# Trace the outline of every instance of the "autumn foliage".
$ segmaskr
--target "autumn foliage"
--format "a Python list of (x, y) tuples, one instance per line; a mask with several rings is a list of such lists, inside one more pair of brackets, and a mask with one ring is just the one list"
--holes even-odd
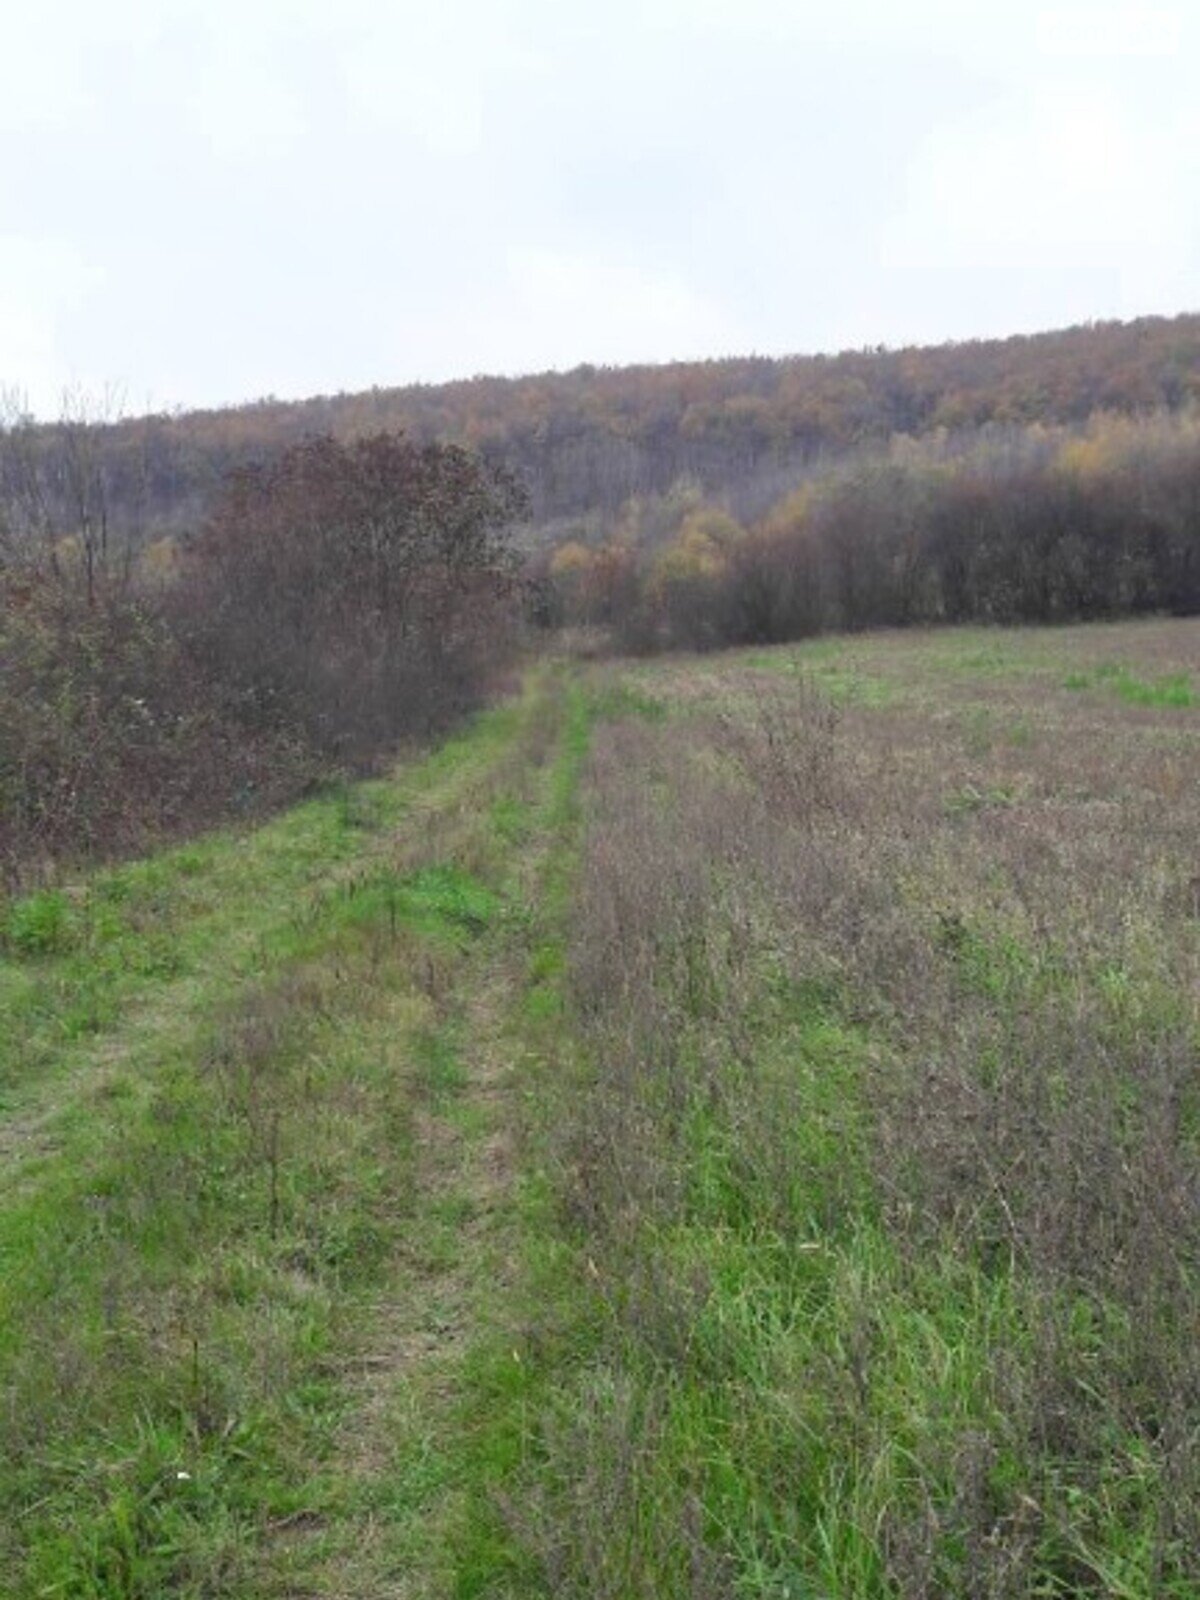
[[(591, 548), (575, 543), (559, 549), (547, 563), (561, 620), (611, 627), (619, 644), (638, 649), (783, 641), (826, 630), (968, 621), (1047, 622), (1157, 612), (1200, 612), (1200, 414), (1189, 410), (1139, 419), (1099, 413), (1082, 428), (983, 429), (972, 435), (894, 439), (887, 450), (863, 452), (805, 473), (767, 512), (744, 523), (704, 497), (699, 485), (680, 485), (650, 513), (642, 501), (630, 502), (606, 541)], [(614, 602), (613, 570), (622, 572), (619, 604)]]
[[(708, 496), (733, 497), (738, 516), (758, 516), (779, 489), (779, 475), (866, 447), (883, 448), (894, 435), (1082, 424), (1097, 411), (1135, 416), (1200, 402), (1200, 314), (1095, 323), (1037, 335), (896, 349), (875, 346), (826, 356), (750, 357), (613, 368), (590, 366), (517, 378), (483, 377), (441, 384), (389, 388), (114, 421), (89, 437), (102, 464), (113, 533), (141, 544), (188, 531), (214, 503), (228, 474), (324, 434), (346, 442), (401, 431), (417, 445), (454, 443), (516, 473), (529, 492), (533, 523), (569, 538), (561, 522), (610, 520), (631, 496), (661, 496), (680, 478), (694, 479)], [(54, 483), (58, 506), (70, 505), (79, 429), (30, 428), (21, 445)], [(6, 498), (3, 442), (0, 438), (0, 501)]]

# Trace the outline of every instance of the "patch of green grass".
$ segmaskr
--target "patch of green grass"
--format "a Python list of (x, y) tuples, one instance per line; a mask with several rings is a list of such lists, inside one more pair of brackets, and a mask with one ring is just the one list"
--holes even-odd
[(957, 912), (939, 912), (935, 918), (934, 944), (953, 964), (961, 982), (967, 987), (1011, 1005), (1032, 998), (1035, 990), (1059, 985), (1064, 977), (1062, 962), (1052, 944), (1046, 943), (1035, 947), (1007, 928), (987, 926), (982, 920), (965, 917)]
[(780, 647), (793, 650), (797, 658), (809, 663), (836, 664), (845, 656), (850, 645), (849, 636), (830, 634), (805, 640), (795, 646)]
[(1133, 704), (1168, 707), (1176, 709), (1189, 709), (1200, 705), (1200, 695), (1192, 686), (1188, 675), (1182, 674), (1165, 675), (1152, 681), (1140, 680), (1131, 676), (1124, 676), (1116, 681), (1116, 691), (1121, 698)]
[(420, 1088), (427, 1097), (435, 1102), (461, 1094), (467, 1083), (467, 1074), (463, 1063), (460, 1028), (452, 1024), (422, 1029), (412, 1040), (411, 1053)]
[(512, 848), (520, 846), (529, 838), (533, 824), (529, 808), (515, 795), (507, 793), (501, 795), (491, 804), (490, 821), (492, 829), (504, 846)]
[(355, 1298), (376, 1280), (395, 1221), (410, 1204), (407, 1094), (395, 1057), (404, 1040), (403, 1014), (387, 1001), (352, 946), (279, 989), (249, 994), (208, 1037), (192, 1037), (163, 1066), (152, 1096), (119, 1096), (74, 1130), (71, 1159), (47, 1171), (39, 1189), (0, 1214), (0, 1361), (11, 1398), (0, 1504), (11, 1541), (0, 1541), (13, 1595), (70, 1592), (117, 1600), (161, 1592), (201, 1592), (217, 1572), (246, 1592), (257, 1528), (308, 1503), (343, 1400), (323, 1374), (338, 1343), (350, 1337)]
[(918, 656), (933, 666), (938, 676), (949, 681), (960, 679), (994, 681), (1036, 675), (1046, 670), (1048, 659), (1043, 638), (1031, 631), (965, 627), (940, 630), (927, 636), (917, 645)]
[(1138, 678), (1129, 668), (1119, 664), (1109, 663), (1088, 671), (1071, 672), (1063, 681), (1064, 688), (1077, 691), (1100, 687), (1108, 689), (1128, 704), (1174, 709), (1193, 709), (1200, 704), (1200, 696), (1186, 673), (1166, 674), (1153, 679)]
[(882, 676), (867, 670), (853, 662), (843, 663), (840, 652), (815, 653), (810, 645), (801, 650), (776, 650), (744, 657), (745, 664), (759, 670), (801, 675), (835, 703), (884, 709), (894, 703), (896, 697), (895, 686)]
[(667, 714), (667, 707), (664, 701), (647, 693), (639, 686), (622, 677), (614, 681), (606, 681), (603, 686), (592, 694), (590, 702), (590, 714), (596, 718), (638, 717), (656, 721), (663, 719)]
[(9, 907), (3, 921), (3, 942), (10, 952), (20, 957), (36, 957), (61, 953), (70, 947), (75, 933), (75, 922), (67, 895), (57, 891), (43, 891), (15, 901)]
[[(177, 1017), (218, 1002), (247, 981), (257, 981), (304, 955), (335, 883), (376, 850), (376, 835), (400, 822), (412, 805), (446, 788), (468, 786), (509, 747), (522, 724), (523, 708), (507, 706), (486, 713), (427, 757), (390, 780), (371, 780), (350, 791), (336, 787), (251, 830), (219, 831), (152, 857), (101, 870), (71, 892), (49, 891), (0, 909), (0, 1093), (11, 1100), (36, 1090), (44, 1075), (64, 1073), (87, 1057), (97, 1037), (125, 1027), (122, 1047), (152, 1051), (169, 980), (180, 987), (169, 1008)], [(462, 928), (491, 908), (448, 884), (411, 885), (413, 916), (446, 914), (445, 926)]]
[(420, 870), (399, 881), (397, 887), (400, 910), (420, 925), (432, 926), (442, 922), (468, 933), (481, 933), (496, 916), (501, 904), (498, 895), (468, 872), (451, 864), (436, 864)]
[(351, 878), (329, 895), (316, 914), (318, 920), (354, 927), (386, 922), (393, 930), (402, 924), (428, 936), (439, 936), (452, 942), (481, 933), (498, 914), (502, 903), (498, 894), (470, 872), (452, 862), (436, 862), (401, 875), (387, 868), (374, 869), (357, 878)]

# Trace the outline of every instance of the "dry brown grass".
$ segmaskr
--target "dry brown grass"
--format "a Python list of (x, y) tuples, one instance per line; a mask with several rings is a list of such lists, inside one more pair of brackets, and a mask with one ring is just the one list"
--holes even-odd
[(641, 678), (671, 706), (667, 719), (626, 718), (598, 729), (585, 793), (587, 834), (571, 970), (591, 1068), (560, 1108), (559, 1188), (607, 1331), (554, 1437), (542, 1542), (560, 1593), (905, 1595), (1192, 1594), (1200, 1580), (1200, 1355), (1193, 1335), (1200, 1312), (1200, 929), (1196, 901), (1200, 758), (1194, 710), (1126, 703), (1103, 676), (1072, 690), (1064, 681), (1117, 660), (1146, 679), (1197, 670), (1196, 625), (1160, 624), (1042, 634), (894, 635), (846, 645), (853, 669), (818, 645), (809, 671), (778, 671), (779, 660), (671, 663)]

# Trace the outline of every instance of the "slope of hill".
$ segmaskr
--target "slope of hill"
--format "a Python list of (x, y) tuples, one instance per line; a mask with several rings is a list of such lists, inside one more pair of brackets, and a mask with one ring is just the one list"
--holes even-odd
[(114, 527), (131, 530), (137, 542), (193, 523), (224, 473), (314, 433), (353, 438), (381, 430), (405, 429), (419, 441), (461, 442), (519, 473), (530, 493), (535, 523), (616, 509), (632, 495), (661, 492), (684, 474), (695, 478), (707, 492), (735, 493), (815, 459), (902, 434), (1043, 422), (1072, 423), (1102, 409), (1134, 414), (1200, 400), (1200, 314), (1087, 324), (1044, 334), (893, 350), (881, 347), (826, 356), (751, 357), (621, 368), (592, 367), (513, 378), (491, 377), (285, 401), (270, 399), (236, 407), (102, 423), (13, 427), (0, 432), (0, 504), (13, 516), (23, 478), (39, 463), (48, 493), (68, 507), (81, 437), (86, 437)]

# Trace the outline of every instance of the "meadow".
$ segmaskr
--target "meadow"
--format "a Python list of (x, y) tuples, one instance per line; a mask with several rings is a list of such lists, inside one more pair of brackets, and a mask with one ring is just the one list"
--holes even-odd
[(1200, 627), (1153, 620), (1047, 629), (913, 629), (652, 661), (538, 662), (513, 697), (385, 778), (327, 789), (291, 811), (9, 901), (0, 911), (0, 1592), (123, 1600), (175, 1597), (820, 1597), (1195, 1596), (1200, 1587)]

